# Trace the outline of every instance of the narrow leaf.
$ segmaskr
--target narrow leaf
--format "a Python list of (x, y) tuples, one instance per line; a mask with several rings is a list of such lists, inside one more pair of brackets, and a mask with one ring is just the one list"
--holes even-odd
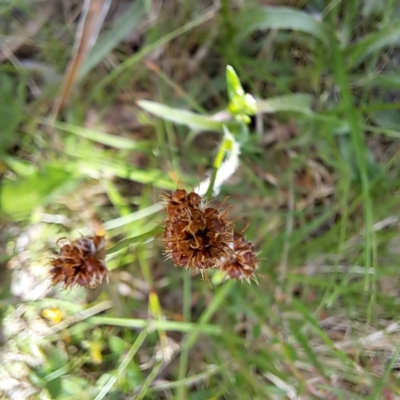
[(291, 94), (268, 99), (266, 100), (261, 100), (257, 101), (257, 108), (258, 112), (263, 113), (274, 113), (278, 112), (287, 111), (299, 112), (308, 114), (312, 112), (311, 107), (313, 99), (311, 95), (305, 94)]
[(317, 38), (327, 45), (329, 45), (330, 38), (330, 33), (328, 27), (323, 23), (310, 14), (288, 7), (264, 7), (266, 6), (253, 9), (248, 12), (242, 13), (235, 19), (235, 25), (241, 27), (241, 32), (238, 38), (240, 40), (247, 36), (256, 30), (271, 29), (284, 29), (305, 32)]
[(55, 121), (53, 125), (56, 128), (83, 138), (84, 138), (109, 146), (115, 148), (123, 150), (146, 150), (149, 148), (149, 144), (143, 141), (135, 141), (125, 138), (103, 132), (92, 129), (83, 128), (79, 126), (69, 124)]
[(170, 121), (188, 126), (192, 129), (197, 130), (209, 130), (222, 132), (224, 124), (228, 127), (237, 127), (239, 124), (233, 121), (230, 122), (213, 120), (211, 116), (206, 116), (197, 114), (187, 111), (177, 109), (157, 103), (149, 101), (142, 100), (138, 101), (138, 105), (145, 110), (157, 116)]

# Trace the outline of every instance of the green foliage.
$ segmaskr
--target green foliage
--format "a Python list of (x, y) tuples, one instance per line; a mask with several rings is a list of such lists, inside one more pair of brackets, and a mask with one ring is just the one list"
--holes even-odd
[(16, 219), (26, 218), (31, 213), (39, 206), (44, 206), (53, 200), (59, 195), (77, 184), (77, 177), (70, 171), (66, 170), (59, 165), (55, 164), (47, 164), (40, 170), (34, 172), (28, 176), (12, 181), (10, 180), (3, 183), (0, 195), (0, 203), (2, 211), (7, 215)]
[(327, 25), (320, 21), (315, 17), (302, 11), (287, 7), (256, 7), (242, 13), (235, 18), (235, 23), (241, 27), (240, 40), (243, 40), (254, 31), (260, 29), (273, 29), (292, 30), (298, 32), (304, 32), (309, 34), (322, 41), (327, 46), (329, 46), (330, 38), (336, 32), (331, 32)]

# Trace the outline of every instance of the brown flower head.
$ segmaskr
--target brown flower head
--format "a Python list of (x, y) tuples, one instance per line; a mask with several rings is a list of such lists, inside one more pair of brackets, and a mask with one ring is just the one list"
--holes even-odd
[(164, 241), (166, 249), (165, 253), (177, 266), (184, 267), (200, 273), (206, 278), (205, 270), (216, 266), (221, 260), (230, 256), (232, 251), (230, 246), (233, 239), (233, 233), (232, 224), (226, 215), (226, 213), (222, 213), (217, 209), (210, 207), (205, 207), (199, 195), (193, 192), (188, 193), (183, 189), (178, 189), (170, 195), (165, 195), (166, 203), (165, 207), (166, 217), (166, 224), (164, 234)]
[(245, 240), (241, 233), (235, 232), (233, 239), (233, 254), (225, 259), (219, 266), (220, 270), (226, 273), (227, 277), (233, 279), (244, 279), (250, 282), (250, 279), (256, 280), (255, 272), (258, 268), (258, 259), (253, 246), (250, 242)]
[(59, 255), (50, 262), (52, 266), (50, 273), (53, 285), (59, 283), (63, 283), (66, 288), (75, 284), (93, 289), (100, 285), (105, 280), (108, 284), (109, 274), (105, 262), (105, 240), (104, 236), (96, 235), (92, 237), (83, 237), (74, 241), (69, 241), (62, 246)]
[(166, 194), (163, 196), (166, 201), (165, 210), (167, 216), (167, 220), (178, 220), (183, 217), (187, 217), (188, 210), (193, 209), (198, 209), (201, 204), (201, 197), (197, 194), (193, 192), (188, 194), (185, 189), (178, 189), (171, 194), (172, 195)]

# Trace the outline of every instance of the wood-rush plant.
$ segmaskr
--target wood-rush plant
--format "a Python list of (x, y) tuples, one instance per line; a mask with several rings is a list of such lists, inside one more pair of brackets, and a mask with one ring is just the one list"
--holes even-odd
[[(208, 202), (211, 197), (219, 194), (221, 187), (235, 172), (239, 165), (240, 150), (249, 134), (248, 125), (251, 116), (257, 113), (271, 113), (290, 110), (307, 115), (312, 114), (310, 96), (302, 94), (295, 94), (264, 100), (257, 100), (251, 95), (245, 92), (235, 70), (227, 65), (226, 72), (227, 91), (229, 100), (226, 110), (212, 116), (201, 115), (144, 100), (138, 102), (139, 106), (150, 113), (175, 123), (187, 125), (194, 131), (216, 131), (222, 133), (222, 139), (209, 177), (203, 181), (190, 194), (182, 189), (176, 190), (173, 194), (164, 196), (165, 202), (154, 204), (140, 212), (149, 215), (165, 209), (166, 215), (164, 238), (166, 254), (176, 265), (201, 273), (203, 277), (207, 278), (206, 270), (215, 267), (220, 271), (212, 276), (215, 283), (225, 278), (255, 280), (255, 272), (259, 265), (253, 246), (236, 230), (225, 212), (218, 208), (212, 208)], [(104, 263), (103, 255), (96, 261), (90, 253), (89, 258), (71, 242), (67, 247), (62, 247), (60, 256), (52, 262), (51, 276), (54, 283), (63, 283), (67, 286), (75, 284), (91, 287), (96, 286), (108, 278), (108, 273), (102, 267)], [(147, 270), (145, 275), (151, 288), (150, 275)], [(92, 269), (96, 271), (96, 279), (90, 277)], [(114, 225), (106, 222), (103, 226), (107, 229)]]
[(258, 262), (253, 246), (238, 233), (234, 233), (234, 225), (228, 217), (226, 211), (212, 207), (201, 196), (208, 198), (219, 193), (222, 184), (230, 178), (239, 165), (240, 143), (234, 136), (248, 132), (247, 125), (250, 121), (250, 116), (256, 113), (257, 109), (254, 97), (245, 92), (237, 75), (232, 67), (228, 65), (226, 74), (229, 102), (227, 112), (214, 116), (213, 120), (204, 121), (204, 117), (183, 111), (173, 110), (168, 107), (145, 101), (138, 102), (140, 106), (149, 112), (176, 122), (183, 121), (195, 128), (215, 128), (214, 121), (219, 125), (224, 135), (214, 162), (212, 174), (190, 193), (183, 189), (178, 189), (170, 195), (164, 195), (166, 202), (164, 209), (166, 216), (164, 238), (167, 258), (172, 260), (176, 266), (187, 268), (196, 273), (201, 273), (204, 279), (208, 280), (206, 271), (214, 267), (223, 272), (226, 278), (238, 279), (255, 280), (255, 271), (258, 267)]
[[(212, 173), (194, 191), (189, 193), (183, 189), (178, 189), (171, 194), (164, 194), (165, 205), (163, 205), (166, 216), (164, 235), (165, 253), (176, 265), (200, 274), (208, 281), (207, 270), (214, 268), (219, 269), (225, 278), (255, 280), (255, 272), (259, 265), (253, 245), (244, 239), (241, 233), (236, 232), (233, 224), (222, 207), (214, 208), (209, 204), (210, 197), (218, 194), (223, 183), (231, 177), (238, 167), (241, 141), (236, 138), (246, 137), (251, 116), (257, 112), (257, 103), (253, 96), (245, 92), (235, 70), (227, 65), (226, 74), (227, 89), (229, 101), (226, 111), (218, 114), (211, 118), (172, 108), (148, 101), (140, 101), (139, 105), (144, 109), (158, 116), (180, 123), (184, 123), (198, 130), (205, 129), (220, 130), (224, 135), (214, 162)], [(63, 283), (65, 287), (79, 285), (93, 289), (110, 278), (105, 263), (105, 237), (96, 235), (65, 243), (61, 246), (60, 255), (51, 261), (50, 276), (53, 284)]]

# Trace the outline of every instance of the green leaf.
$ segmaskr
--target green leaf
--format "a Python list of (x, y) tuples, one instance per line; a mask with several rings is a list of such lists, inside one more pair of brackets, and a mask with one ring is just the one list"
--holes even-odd
[(7, 150), (9, 146), (16, 142), (18, 138), (17, 128), (21, 121), (23, 115), (22, 111), (22, 107), (18, 98), (14, 92), (15, 83), (7, 74), (0, 74), (0, 119), (1, 123), (0, 128), (0, 153)]
[[(77, 167), (81, 175), (85, 175), (91, 177), (95, 177), (99, 178), (105, 175), (111, 176), (111, 175), (145, 184), (151, 184), (158, 188), (172, 190), (176, 188), (175, 184), (166, 173), (157, 169), (137, 169), (137, 168), (117, 160), (113, 161), (105, 157), (103, 158), (99, 157), (92, 160), (88, 159), (80, 160), (77, 163)], [(69, 154), (73, 156), (77, 154)]]
[(37, 171), (29, 176), (15, 181), (5, 181), (0, 192), (0, 207), (3, 212), (16, 219), (22, 218), (33, 211), (37, 207), (47, 204), (57, 194), (68, 185), (75, 181), (75, 177), (69, 172), (59, 167), (51, 165), (47, 165), (42, 171)]
[(65, 123), (57, 121), (55, 121), (53, 125), (56, 128), (83, 138), (94, 141), (115, 148), (123, 150), (148, 150), (150, 146), (147, 142), (141, 141), (135, 141), (125, 138), (103, 132), (92, 129), (89, 129), (78, 126)]
[(177, 109), (157, 103), (144, 100), (138, 101), (138, 105), (145, 110), (157, 116), (169, 121), (188, 126), (192, 129), (197, 130), (206, 130), (222, 132), (224, 124), (230, 129), (240, 126), (238, 122), (230, 121), (221, 121), (213, 120), (211, 116), (206, 116), (193, 113), (189, 111)]
[(136, 28), (146, 15), (145, 2), (142, 0), (134, 3), (131, 7), (112, 29), (103, 36), (99, 38), (91, 50), (87, 58), (81, 68), (79, 75), (80, 79), (86, 75), (104, 59), (127, 35), (131, 31)]
[(273, 29), (281, 29), (299, 31), (307, 33), (322, 41), (327, 47), (330, 42), (330, 30), (324, 23), (318, 20), (310, 14), (288, 7), (265, 7), (258, 7), (247, 12), (241, 13), (235, 20), (235, 25), (240, 27), (241, 32), (238, 39), (242, 40), (256, 30)]
[(271, 98), (267, 100), (257, 100), (257, 108), (258, 112), (263, 113), (272, 113), (286, 111), (301, 112), (299, 113), (311, 114), (312, 112), (311, 107), (313, 99), (311, 95), (305, 94), (290, 94), (292, 95), (287, 95)]

